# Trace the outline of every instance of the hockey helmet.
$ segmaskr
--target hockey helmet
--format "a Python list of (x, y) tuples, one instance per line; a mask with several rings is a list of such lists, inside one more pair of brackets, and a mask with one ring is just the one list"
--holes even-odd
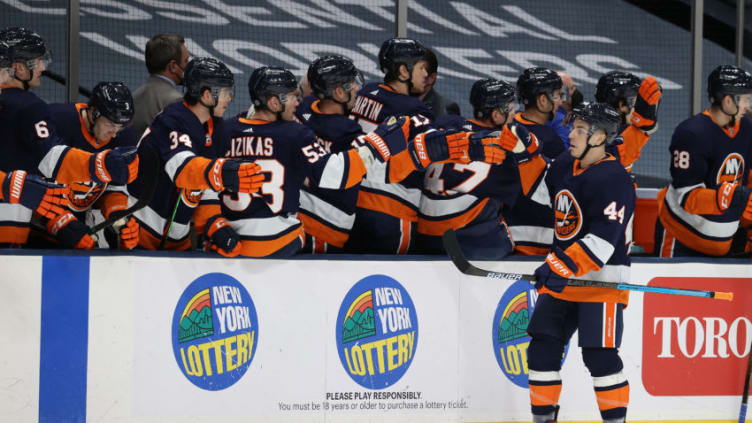
[(134, 115), (134, 102), (129, 88), (123, 82), (100, 82), (94, 88), (88, 104), (93, 110), (92, 117), (95, 121), (102, 115), (114, 123), (124, 125), (129, 123), (132, 119)]
[(23, 62), (31, 70), (33, 70), (36, 59), (41, 59), (46, 67), (51, 61), (51, 53), (47, 48), (43, 39), (40, 35), (28, 29), (21, 27), (11, 27), (0, 31), (0, 42), (5, 43), (9, 48), (11, 62)]
[(222, 88), (229, 88), (234, 98), (234, 76), (224, 63), (214, 58), (202, 57), (191, 59), (186, 68), (184, 74), (184, 90), (185, 94), (192, 98), (199, 99), (206, 89), (210, 90), (216, 101)]
[(720, 65), (708, 75), (708, 95), (711, 103), (720, 102), (725, 95), (742, 95), (752, 93), (752, 73), (737, 67), (729, 65)]
[(414, 66), (418, 61), (426, 59), (426, 49), (421, 43), (413, 39), (407, 38), (391, 38), (383, 42), (378, 55), (380, 70), (389, 78), (398, 78), (400, 65), (405, 65), (410, 74)]
[(490, 117), (492, 111), (498, 107), (507, 111), (508, 105), (514, 101), (515, 95), (515, 88), (510, 84), (504, 81), (490, 78), (478, 80), (474, 83), (470, 92), (469, 102), (473, 107), (475, 119), (486, 119)]
[[(362, 87), (364, 80), (362, 75), (357, 69), (351, 60), (342, 56), (335, 55), (321, 57), (315, 60), (310, 66), (307, 73), (308, 81), (314, 94), (321, 99), (330, 98), (336, 88), (354, 82)], [(345, 90), (349, 90), (348, 86)]]
[(280, 67), (261, 67), (254, 70), (249, 79), (248, 86), (250, 96), (253, 103), (256, 108), (261, 108), (266, 106), (266, 102), (270, 96), (275, 96), (284, 104), (286, 101), (283, 95), (294, 91), (298, 89), (298, 83), (294, 75), (290, 71)]
[(572, 118), (581, 120), (587, 122), (590, 126), (587, 136), (591, 136), (596, 130), (600, 129), (604, 131), (606, 135), (606, 143), (611, 144), (617, 137), (621, 120), (620, 114), (609, 104), (600, 102), (584, 102), (579, 105), (574, 107), (572, 111)]
[(541, 67), (533, 67), (527, 69), (522, 72), (517, 81), (516, 89), (518, 98), (520, 103), (526, 105), (535, 105), (537, 101), (538, 96), (543, 93), (550, 95), (555, 91), (562, 88), (562, 81), (560, 76), (552, 70)]
[(595, 98), (597, 102), (606, 103), (615, 108), (619, 108), (619, 100), (626, 104), (631, 108), (634, 104), (641, 83), (641, 79), (629, 72), (617, 71), (611, 71), (602, 75), (597, 82), (596, 89)]

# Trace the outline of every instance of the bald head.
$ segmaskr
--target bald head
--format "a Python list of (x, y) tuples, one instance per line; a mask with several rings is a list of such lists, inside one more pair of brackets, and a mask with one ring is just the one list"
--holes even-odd
[(576, 87), (570, 75), (565, 72), (558, 71), (557, 73), (562, 81), (562, 86), (563, 90), (561, 91), (565, 91), (568, 93), (567, 100), (561, 104), (568, 111), (570, 111), (572, 107), (572, 95), (574, 92)]

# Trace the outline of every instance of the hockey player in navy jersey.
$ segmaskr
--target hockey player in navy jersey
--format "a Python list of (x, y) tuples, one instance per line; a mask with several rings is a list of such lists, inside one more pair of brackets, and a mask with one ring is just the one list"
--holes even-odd
[[(358, 90), (363, 86), (363, 78), (351, 60), (341, 56), (332, 55), (318, 58), (309, 67), (307, 75), (315, 100), (309, 104), (302, 123), (313, 130), (318, 144), (328, 153), (339, 153), (363, 144), (357, 139), (365, 134), (360, 126), (347, 116), (354, 105)], [(335, 252), (341, 251), (348, 239), (354, 222), (359, 183), (347, 189), (338, 190), (324, 189), (308, 184), (303, 186), (300, 196), (300, 207), (298, 216), (302, 223), (306, 236), (306, 245), (304, 251), (310, 251), (314, 253)]]
[[(59, 136), (66, 145), (93, 153), (117, 147), (126, 147), (135, 148), (137, 144), (136, 134), (129, 125), (134, 115), (134, 102), (130, 91), (126, 85), (121, 82), (100, 82), (93, 88), (91, 97), (88, 103), (50, 104), (50, 111)], [(89, 181), (69, 183), (69, 193), (70, 207), (79, 220), (86, 222), (86, 214), (94, 208), (100, 211), (105, 220), (114, 211), (127, 208), (128, 197), (125, 185), (99, 184)], [(113, 243), (123, 249), (133, 249), (138, 243), (139, 226), (134, 217), (129, 217), (126, 224), (117, 229), (118, 239)], [(99, 239), (104, 240), (106, 237), (100, 235)]]
[(631, 172), (632, 166), (639, 157), (643, 148), (649, 140), (650, 136), (657, 130), (657, 113), (662, 94), (662, 89), (654, 77), (649, 76), (642, 80), (629, 72), (611, 71), (600, 77), (596, 86), (595, 101), (609, 104), (619, 112), (621, 117), (620, 134), (620, 139), (609, 147), (609, 152), (619, 159), (627, 171)]
[[(190, 226), (194, 211), (204, 191), (218, 192), (226, 190), (230, 192), (249, 194), (257, 191), (263, 178), (257, 165), (233, 159), (217, 158), (214, 138), (218, 120), (224, 113), (234, 94), (234, 76), (223, 63), (211, 58), (195, 58), (187, 65), (184, 78), (185, 89), (184, 102), (169, 105), (157, 116), (144, 133), (140, 142), (139, 150), (148, 149), (157, 156), (162, 167), (156, 182), (156, 192), (148, 205), (134, 214), (140, 225), (139, 246), (146, 249), (184, 250), (190, 248)], [(144, 193), (144, 181), (136, 180), (129, 188), (129, 193), (137, 198)], [(237, 246), (217, 241), (216, 246), (226, 252), (232, 252)]]
[[(534, 192), (546, 192), (541, 196), (531, 195), (535, 200), (552, 205), (556, 214), (552, 220), (555, 237), (552, 250), (535, 273), (539, 295), (527, 330), (532, 338), (527, 351), (531, 408), (534, 423), (555, 423), (562, 384), (560, 372), (565, 346), (576, 330), (584, 362), (591, 374), (597, 402), (603, 421), (607, 423), (625, 423), (629, 394), (629, 387), (618, 352), (623, 332), (623, 309), (628, 303), (628, 291), (590, 287), (566, 287), (568, 277), (615, 282), (630, 280), (629, 231), (635, 205), (635, 189), (628, 174), (616, 158), (606, 152), (606, 145), (614, 141), (618, 133), (619, 114), (605, 103), (584, 103), (573, 110), (574, 119), (569, 152), (558, 157), (539, 178)], [(543, 159), (539, 156), (520, 165), (525, 166)]]
[(416, 169), (423, 169), (433, 162), (452, 160), (492, 159), (498, 154), (503, 154), (496, 139), (476, 139), (471, 143), (467, 133), (434, 131), (420, 135), (413, 140), (408, 140), (411, 118), (392, 119), (359, 139), (362, 145), (335, 153), (328, 153), (317, 141), (313, 130), (294, 121), (294, 113), (299, 101), (298, 87), (293, 74), (283, 68), (263, 67), (255, 70), (249, 80), (249, 92), (256, 112), (247, 118), (238, 117), (228, 122), (227, 139), (222, 148), (227, 156), (253, 160), (266, 176), (259, 193), (253, 196), (223, 192), (219, 194), (219, 207), (207, 221), (207, 236), (211, 238), (212, 231), (219, 228), (239, 239), (239, 255), (256, 257), (285, 257), (297, 253), (304, 244), (303, 229), (298, 215), (300, 194), (303, 181), (308, 178), (310, 186), (329, 189), (348, 189), (359, 183), (365, 174), (373, 169), (378, 173), (381, 163), (397, 162), (390, 174), (381, 176), (399, 181)]
[[(518, 101), (524, 107), (523, 111), (515, 114), (514, 123), (523, 126), (531, 133), (535, 135), (535, 140), (539, 145), (531, 144), (531, 152), (537, 150), (547, 159), (554, 160), (564, 151), (564, 145), (554, 128), (544, 125), (552, 119), (562, 100), (562, 80), (556, 72), (546, 68), (534, 67), (525, 70), (519, 77), (516, 85)], [(504, 205), (503, 215), (509, 227), (515, 246), (515, 253), (523, 255), (546, 255), (554, 238), (550, 224), (553, 214), (551, 209), (527, 198), (522, 198), (513, 205)], [(530, 184), (522, 172), (523, 183)]]
[(752, 223), (752, 197), (749, 192), (752, 185), (752, 172), (749, 166), (752, 161), (752, 120), (744, 114), (750, 109), (750, 100), (752, 96), (752, 74), (742, 69), (728, 65), (722, 65), (713, 70), (708, 77), (708, 94), (711, 104), (708, 109), (680, 123), (674, 131), (669, 149), (671, 156), (670, 170), (672, 182), (658, 194), (659, 208), (656, 226), (656, 244), (661, 257), (690, 256), (724, 256), (729, 254), (734, 235), (741, 227), (749, 228)]
[[(8, 28), (0, 32), (0, 41), (8, 45), (12, 63), (13, 78), (3, 86), (0, 97), (0, 144), (0, 170), (8, 172), (17, 169), (23, 170), (30, 174), (40, 175), (63, 184), (85, 181), (92, 181), (99, 184), (112, 183), (123, 184), (135, 179), (138, 167), (138, 157), (121, 148), (109, 149), (94, 154), (65, 145), (58, 135), (47, 104), (28, 89), (40, 86), (41, 73), (45, 70), (50, 56), (43, 39), (37, 34), (25, 28)], [(26, 243), (32, 215), (28, 209), (14, 205), (6, 205), (0, 209), (0, 243)], [(65, 247), (93, 248), (93, 241), (87, 234), (88, 228), (70, 214), (65, 214), (46, 223), (47, 230), (61, 240)]]
[[(468, 257), (478, 259), (500, 259), (511, 253), (513, 247), (506, 224), (501, 217), (501, 204), (513, 205), (520, 193), (517, 169), (512, 160), (505, 160), (500, 165), (492, 165), (484, 162), (433, 164), (428, 167), (424, 175), (423, 192), (420, 205), (416, 237), (416, 251), (425, 254), (445, 254), (441, 237), (447, 229), (454, 229), (464, 252)], [(471, 89), (469, 100), (473, 108), (473, 119), (464, 119), (455, 115), (445, 115), (435, 121), (437, 126), (475, 132), (500, 130), (514, 118), (515, 87), (503, 81), (492, 79), (482, 79), (474, 83)], [(505, 132), (512, 134), (508, 127)]]
[[(421, 94), (425, 89), (427, 70), (426, 50), (418, 41), (406, 38), (391, 38), (383, 43), (378, 55), (380, 68), (385, 74), (383, 83), (368, 83), (358, 93), (351, 115), (361, 126), (365, 132), (369, 132), (390, 116), (411, 116), (414, 134), (430, 128), (434, 116), (430, 109), (414, 95)], [(405, 254), (411, 246), (421, 194), (421, 175), (415, 173), (398, 184), (389, 184), (369, 178), (361, 184), (357, 207), (356, 219), (348, 248), (355, 251), (391, 254)]]

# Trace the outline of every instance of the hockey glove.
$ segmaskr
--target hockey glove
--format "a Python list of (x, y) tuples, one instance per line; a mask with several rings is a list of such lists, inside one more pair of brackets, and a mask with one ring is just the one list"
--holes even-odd
[(30, 175), (23, 171), (19, 170), (8, 173), (6, 177), (2, 182), (2, 194), (5, 202), (12, 204), (18, 203), (49, 219), (52, 219), (65, 213), (64, 207), (67, 207), (68, 201), (65, 195), (68, 189), (61, 185), (51, 183), (36, 175)]
[(750, 196), (750, 189), (737, 183), (724, 182), (717, 188), (717, 207), (723, 212), (728, 209), (731, 208), (741, 207), (745, 209), (743, 212), (743, 218), (748, 219), (752, 218), (752, 196)]
[(138, 173), (139, 158), (136, 152), (138, 148), (134, 147), (120, 147), (110, 150), (106, 150), (93, 154), (89, 161), (89, 168), (92, 181), (101, 184), (112, 183), (116, 185), (124, 185), (133, 181), (136, 177)]
[(399, 118), (390, 118), (380, 125), (373, 131), (365, 135), (362, 139), (365, 145), (371, 151), (371, 156), (380, 162), (385, 162), (392, 156), (388, 140), (393, 137), (398, 137), (397, 144), (405, 145), (409, 135), (410, 123), (407, 117), (403, 116)]
[(540, 290), (544, 286), (550, 290), (556, 292), (562, 292), (566, 286), (568, 278), (574, 276), (578, 269), (573, 260), (562, 251), (559, 247), (555, 247), (553, 251), (546, 256), (546, 262), (537, 268), (534, 273), (536, 280), (535, 288)]
[(57, 239), (58, 239), (65, 248), (84, 249), (92, 249), (95, 245), (94, 239), (88, 234), (89, 228), (83, 223), (74, 217), (72, 213), (68, 212), (50, 220), (47, 224), (47, 231)]
[(418, 135), (408, 143), (408, 150), (416, 169), (425, 169), (429, 164), (448, 161), (450, 160), (455, 161), (470, 162), (468, 147), (469, 145), (468, 133), (464, 132), (458, 132), (454, 130), (438, 131), (440, 130), (431, 129)]
[(215, 215), (208, 219), (206, 224), (208, 241), (207, 246), (213, 250), (226, 257), (235, 257), (240, 253), (241, 245), (239, 237), (235, 230), (229, 224), (225, 218), (219, 215)]
[(645, 132), (650, 132), (656, 130), (657, 120), (657, 114), (659, 105), (662, 95), (662, 88), (654, 77), (648, 76), (642, 82), (638, 91), (638, 95), (635, 104), (631, 120), (632, 125)]
[(525, 126), (514, 123), (505, 125), (500, 134), (500, 145), (505, 150), (513, 153), (512, 156), (517, 164), (523, 163), (529, 160), (538, 153), (538, 140)]
[(115, 229), (119, 230), (119, 248), (125, 250), (129, 250), (134, 248), (138, 245), (139, 237), (140, 226), (134, 217), (130, 217), (125, 225)]
[[(119, 248), (127, 250), (133, 249), (137, 246), (139, 239), (139, 231), (140, 227), (137, 221), (133, 217), (129, 217), (127, 221), (123, 219), (119, 220), (112, 225), (112, 230), (117, 233)], [(109, 219), (112, 213), (118, 210), (122, 210), (127, 208), (128, 196), (121, 192), (109, 192), (103, 196), (101, 200), (103, 204), (101, 206), (102, 213), (105, 219)]]
[(478, 132), (474, 133), (469, 137), (468, 156), (470, 161), (483, 161), (490, 164), (500, 164), (506, 159), (506, 153), (500, 143), (500, 131), (496, 131), (491, 133), (483, 132)]
[(214, 191), (218, 192), (226, 190), (231, 192), (251, 194), (257, 192), (265, 181), (265, 175), (261, 173), (261, 169), (258, 165), (248, 162), (242, 162), (237, 160), (220, 158), (215, 160), (206, 168), (205, 177), (210, 186)]

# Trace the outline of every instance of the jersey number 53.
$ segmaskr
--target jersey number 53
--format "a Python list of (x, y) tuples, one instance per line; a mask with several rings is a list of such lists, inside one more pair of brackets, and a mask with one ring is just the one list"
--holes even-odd
[[(285, 194), (283, 188), (285, 177), (285, 167), (277, 159), (258, 159), (253, 162), (261, 167), (261, 172), (270, 174), (267, 181), (263, 183), (259, 192), (253, 194), (253, 197), (262, 198), (267, 204), (271, 211), (275, 214), (279, 213), (283, 207)], [(231, 194), (226, 192), (221, 194), (221, 200), (226, 207), (235, 212), (242, 212), (250, 206), (252, 200), (252, 196), (245, 193)]]

